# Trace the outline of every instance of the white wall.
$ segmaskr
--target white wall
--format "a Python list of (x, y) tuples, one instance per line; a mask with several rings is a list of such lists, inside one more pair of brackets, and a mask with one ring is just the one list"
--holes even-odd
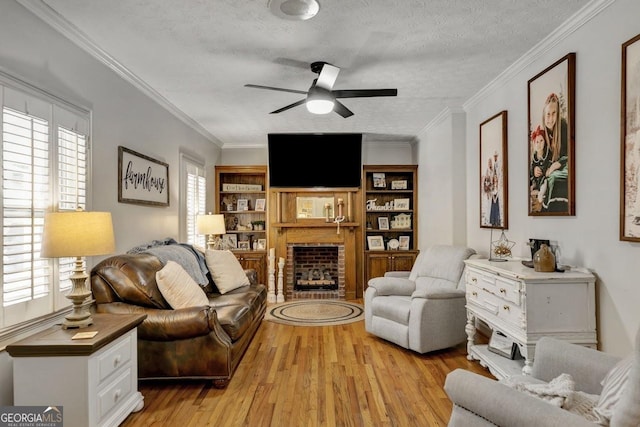
[[(517, 242), (514, 255), (530, 258), (530, 250), (525, 244), (529, 238), (547, 238), (557, 242), (561, 251), (559, 263), (591, 268), (598, 277), (597, 288), (599, 341), (601, 349), (622, 356), (631, 351), (635, 334), (640, 325), (640, 287), (637, 282), (640, 275), (640, 244), (619, 241), (620, 165), (620, 110), (621, 44), (639, 33), (640, 2), (636, 0), (618, 0), (590, 3), (595, 12), (598, 5), (610, 5), (592, 17), (582, 16), (564, 25), (560, 30), (571, 29), (568, 33), (555, 34), (507, 70), (495, 81), (465, 105), (467, 130), (466, 135), (467, 239), (470, 246), (488, 256), (490, 230), (479, 228), (479, 196), (478, 125), (501, 110), (508, 110), (508, 119), (509, 239)], [(576, 124), (575, 143), (576, 215), (571, 217), (528, 217), (527, 192), (528, 166), (527, 81), (570, 52), (576, 52)]]
[[(178, 221), (179, 155), (182, 150), (201, 160), (213, 180), (213, 167), (220, 157), (218, 146), (161, 107), (115, 73), (13, 1), (2, 1), (0, 10), (0, 69), (54, 95), (92, 111), (92, 209), (112, 212), (116, 242), (116, 252), (122, 252), (139, 243), (169, 236), (178, 238), (179, 225)], [(170, 207), (151, 207), (117, 203), (117, 156), (119, 144), (169, 164)], [(11, 378), (11, 363), (5, 352), (0, 352), (0, 406), (12, 404), (11, 387), (6, 387), (5, 378)]]

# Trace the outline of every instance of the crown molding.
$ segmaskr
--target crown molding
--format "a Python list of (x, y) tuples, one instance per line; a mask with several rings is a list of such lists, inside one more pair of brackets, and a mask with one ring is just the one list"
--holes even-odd
[(585, 6), (542, 40), (473, 96), (463, 104), (464, 111), (466, 111), (500, 87), (506, 82), (522, 71), (556, 46), (574, 32), (587, 23), (610, 5), (616, 0), (595, 0)]
[(89, 54), (112, 70), (123, 79), (131, 84), (188, 126), (219, 147), (223, 146), (222, 142), (198, 123), (165, 98), (97, 45), (75, 26), (59, 14), (42, 0), (15, 0), (21, 5)]

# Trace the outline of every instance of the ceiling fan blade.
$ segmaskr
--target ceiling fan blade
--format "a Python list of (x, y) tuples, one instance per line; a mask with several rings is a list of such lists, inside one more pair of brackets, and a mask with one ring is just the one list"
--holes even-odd
[(320, 87), (326, 89), (330, 91), (335, 83), (339, 72), (341, 68), (339, 68), (327, 63), (324, 63), (322, 68), (317, 79), (315, 86)]
[(347, 118), (353, 115), (354, 113), (350, 110), (343, 104), (335, 99), (334, 110), (334, 111), (343, 117), (343, 118)]
[(350, 89), (346, 90), (336, 90), (331, 93), (337, 98), (345, 98), (368, 97), (397, 96), (397, 89)]
[(293, 103), (279, 109), (270, 112), (270, 114), (276, 114), (281, 112), (292, 108), (303, 104), (306, 102), (306, 98)]
[(244, 86), (246, 87), (271, 90), (286, 92), (301, 94), (305, 94), (308, 92), (306, 91), (305, 91), (290, 89), (281, 88), (268, 86), (259, 85), (251, 84), (245, 84)]

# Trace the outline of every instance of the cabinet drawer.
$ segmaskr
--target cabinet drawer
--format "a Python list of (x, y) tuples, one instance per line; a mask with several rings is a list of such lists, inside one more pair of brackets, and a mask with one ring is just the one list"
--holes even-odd
[(113, 382), (105, 386), (103, 389), (98, 391), (98, 416), (101, 421), (114, 407), (120, 404), (132, 391), (132, 367), (128, 366)]
[(521, 294), (522, 284), (520, 281), (508, 279), (487, 273), (478, 270), (470, 269), (467, 276), (466, 283), (471, 286), (475, 286), (504, 300), (515, 304), (519, 307), (521, 304)]
[(131, 358), (135, 344), (132, 340), (131, 333), (122, 338), (122, 341), (116, 344), (110, 349), (103, 354), (99, 356), (98, 360), (99, 380), (100, 384), (103, 381), (114, 372), (127, 363)]
[(507, 322), (519, 329), (524, 328), (524, 318), (523, 311), (520, 306), (497, 296), (490, 292), (485, 288), (480, 288), (474, 285), (467, 285), (467, 289), (466, 293), (467, 303), (476, 310), (480, 310), (485, 316), (489, 316), (492, 322), (500, 320)]

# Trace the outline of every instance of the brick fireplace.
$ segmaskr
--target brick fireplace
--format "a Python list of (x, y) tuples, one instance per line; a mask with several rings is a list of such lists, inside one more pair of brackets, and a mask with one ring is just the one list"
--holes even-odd
[(285, 291), (286, 299), (345, 299), (345, 249), (343, 244), (305, 243), (287, 244), (287, 252), (285, 264)]

